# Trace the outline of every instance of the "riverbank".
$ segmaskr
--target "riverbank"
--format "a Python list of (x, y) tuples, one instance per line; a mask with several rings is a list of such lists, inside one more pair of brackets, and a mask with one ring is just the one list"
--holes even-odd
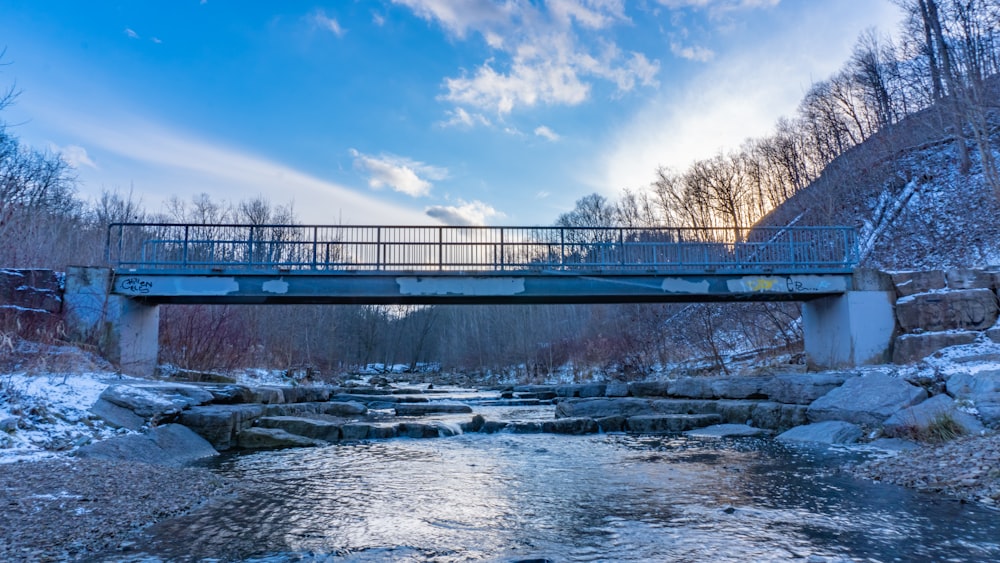
[(874, 459), (845, 469), (857, 477), (885, 483), (890, 483), (933, 493), (940, 493), (968, 502), (977, 502), (1000, 510), (1000, 432), (984, 436), (968, 436), (940, 444), (926, 444), (916, 449), (900, 452), (892, 456)]
[(119, 549), (126, 553), (130, 544), (128, 538), (149, 525), (184, 513), (214, 497), (234, 493), (235, 485), (205, 469), (191, 468), (175, 468), (132, 462), (62, 458), (0, 464), (0, 497), (5, 499), (3, 508), (4, 524), (0, 539), (0, 561), (66, 561), (86, 559), (89, 554)]

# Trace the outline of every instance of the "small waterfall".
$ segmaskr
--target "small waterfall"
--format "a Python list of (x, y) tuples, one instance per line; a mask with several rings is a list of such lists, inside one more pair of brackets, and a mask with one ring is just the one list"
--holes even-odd
[(459, 435), (464, 433), (459, 423), (448, 421), (436, 421), (432, 424), (437, 427), (438, 431), (440, 437), (445, 437)]

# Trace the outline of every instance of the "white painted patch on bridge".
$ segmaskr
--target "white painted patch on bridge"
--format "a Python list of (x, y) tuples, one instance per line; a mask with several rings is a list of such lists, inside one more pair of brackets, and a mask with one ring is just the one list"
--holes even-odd
[(262, 283), (262, 290), (267, 293), (284, 294), (288, 293), (289, 283), (282, 280), (270, 280)]
[(665, 292), (671, 293), (694, 294), (708, 294), (710, 285), (708, 280), (697, 282), (682, 278), (665, 278), (661, 285), (661, 289)]
[(240, 291), (239, 284), (234, 277), (187, 277), (181, 276), (173, 279), (174, 290), (175, 295), (201, 295), (208, 296), (227, 295), (231, 293)]
[(477, 278), (473, 277), (465, 278), (427, 276), (429, 277), (400, 277), (396, 278), (401, 295), (454, 295), (477, 296), (510, 296), (525, 292), (524, 278)]

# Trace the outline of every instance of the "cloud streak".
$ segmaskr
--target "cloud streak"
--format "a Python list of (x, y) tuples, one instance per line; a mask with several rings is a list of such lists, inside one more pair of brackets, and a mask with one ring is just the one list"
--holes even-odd
[[(121, 115), (84, 116), (87, 112), (74, 111), (67, 114), (48, 105), (48, 111), (35, 111), (36, 117), (59, 125), (64, 134), (74, 136), (89, 147), (88, 151), (77, 151), (68, 145), (62, 152), (73, 158), (84, 156), (93, 163), (91, 153), (100, 153), (102, 162), (100, 183), (91, 182), (91, 190), (120, 181), (122, 185), (136, 183), (143, 194), (152, 195), (150, 203), (161, 203), (173, 194), (184, 199), (204, 192), (223, 199), (237, 200), (249, 194), (261, 194), (275, 201), (294, 201), (303, 221), (326, 224), (342, 221), (347, 224), (369, 223), (375, 220), (403, 224), (427, 224), (428, 218), (422, 212), (388, 203), (357, 192), (348, 187), (316, 177), (268, 159), (185, 134), (153, 122)], [(79, 170), (82, 179), (86, 179), (88, 166), (81, 160), (85, 167)]]

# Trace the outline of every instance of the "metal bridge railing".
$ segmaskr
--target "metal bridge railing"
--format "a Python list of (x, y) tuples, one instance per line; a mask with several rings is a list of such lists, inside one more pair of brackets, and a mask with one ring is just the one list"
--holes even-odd
[(855, 230), (845, 227), (756, 228), (739, 231), (729, 228), (605, 228), (517, 227), (354, 226), (136, 223), (119, 223), (110, 225), (107, 236), (107, 260), (117, 268), (144, 270), (220, 270), (399, 271), (512, 271), (523, 270), (665, 272), (747, 271), (751, 272), (822, 273), (849, 271), (857, 263), (858, 251)]

